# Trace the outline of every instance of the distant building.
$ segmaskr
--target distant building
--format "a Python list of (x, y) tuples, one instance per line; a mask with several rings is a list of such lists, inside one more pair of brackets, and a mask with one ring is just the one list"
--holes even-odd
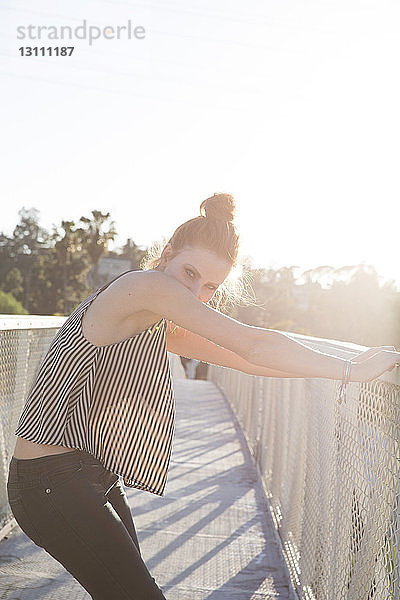
[(88, 283), (90, 287), (97, 288), (107, 283), (117, 276), (131, 269), (131, 264), (130, 260), (121, 258), (111, 257), (102, 257), (99, 262), (97, 272), (97, 281), (94, 280), (94, 268), (91, 269), (88, 274)]

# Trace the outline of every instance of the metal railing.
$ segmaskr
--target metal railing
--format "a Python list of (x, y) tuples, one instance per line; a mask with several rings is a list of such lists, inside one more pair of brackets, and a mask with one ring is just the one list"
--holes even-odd
[[(346, 401), (341, 404), (337, 402), (339, 381), (316, 378), (307, 379), (289, 378), (282, 379), (253, 376), (210, 364), (207, 378), (217, 384), (230, 403), (244, 432), (260, 474), (294, 588), (300, 600), (373, 600), (400, 599), (400, 377), (392, 372), (368, 383), (349, 383)], [(311, 347), (335, 356), (350, 357), (365, 347), (291, 334), (293, 338)]]
[[(15, 523), (9, 508), (6, 491), (6, 484), (8, 473), (8, 467), (14, 448), (16, 438), (14, 432), (23, 408), (24, 402), (34, 378), (38, 370), (41, 359), (49, 346), (55, 334), (64, 322), (67, 317), (53, 317), (1, 315), (0, 322), (0, 466), (0, 540)], [(185, 378), (184, 370), (179, 359), (176, 355), (169, 353), (171, 372), (173, 378)]]

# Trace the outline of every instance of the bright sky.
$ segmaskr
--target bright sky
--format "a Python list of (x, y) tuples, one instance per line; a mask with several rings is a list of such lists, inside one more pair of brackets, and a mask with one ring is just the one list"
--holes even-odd
[[(252, 257), (255, 266), (272, 267), (297, 265), (303, 269), (325, 265), (373, 264), (382, 278), (400, 282), (398, 239), (399, 232), (400, 98), (399, 58), (400, 54), (400, 2), (396, 0), (158, 0), (105, 0), (73, 2), (67, 0), (2, 0), (0, 7), (2, 109), (0, 119), (4, 155), (1, 164), (2, 230), (10, 234), (17, 221), (21, 206), (39, 208), (41, 224), (49, 228), (63, 219), (77, 220), (94, 209), (112, 212), (122, 244), (128, 236), (141, 246), (171, 234), (180, 223), (197, 215), (201, 200), (220, 190), (235, 194), (238, 204), (237, 223), (241, 234), (242, 253)], [(17, 39), (17, 27), (42, 26), (108, 26), (128, 25), (145, 27), (145, 39), (99, 39), (90, 46), (86, 40)], [(75, 46), (72, 57), (20, 57), (20, 46), (61, 46)]]

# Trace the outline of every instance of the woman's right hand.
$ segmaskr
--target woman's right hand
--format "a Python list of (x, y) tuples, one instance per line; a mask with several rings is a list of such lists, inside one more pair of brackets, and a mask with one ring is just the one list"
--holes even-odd
[(396, 366), (400, 366), (400, 352), (388, 350), (378, 350), (376, 353), (361, 362), (354, 361), (355, 364), (352, 365), (350, 375), (350, 381), (364, 382), (365, 381), (371, 381), (377, 378), (384, 373), (388, 371), (392, 371)]

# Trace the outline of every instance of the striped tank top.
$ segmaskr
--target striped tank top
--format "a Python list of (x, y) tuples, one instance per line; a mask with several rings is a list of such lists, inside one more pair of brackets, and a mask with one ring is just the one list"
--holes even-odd
[(162, 319), (144, 331), (123, 341), (105, 346), (95, 346), (84, 337), (82, 330), (82, 319), (85, 312), (97, 295), (125, 273), (122, 273), (88, 297), (73, 311), (56, 334), (43, 358), (21, 414), (15, 435), (37, 443), (52, 444), (84, 450), (96, 457), (105, 468), (122, 477), (126, 486), (137, 488), (162, 496), (165, 488), (173, 440), (175, 410), (173, 388), (165, 337), (166, 319)]

